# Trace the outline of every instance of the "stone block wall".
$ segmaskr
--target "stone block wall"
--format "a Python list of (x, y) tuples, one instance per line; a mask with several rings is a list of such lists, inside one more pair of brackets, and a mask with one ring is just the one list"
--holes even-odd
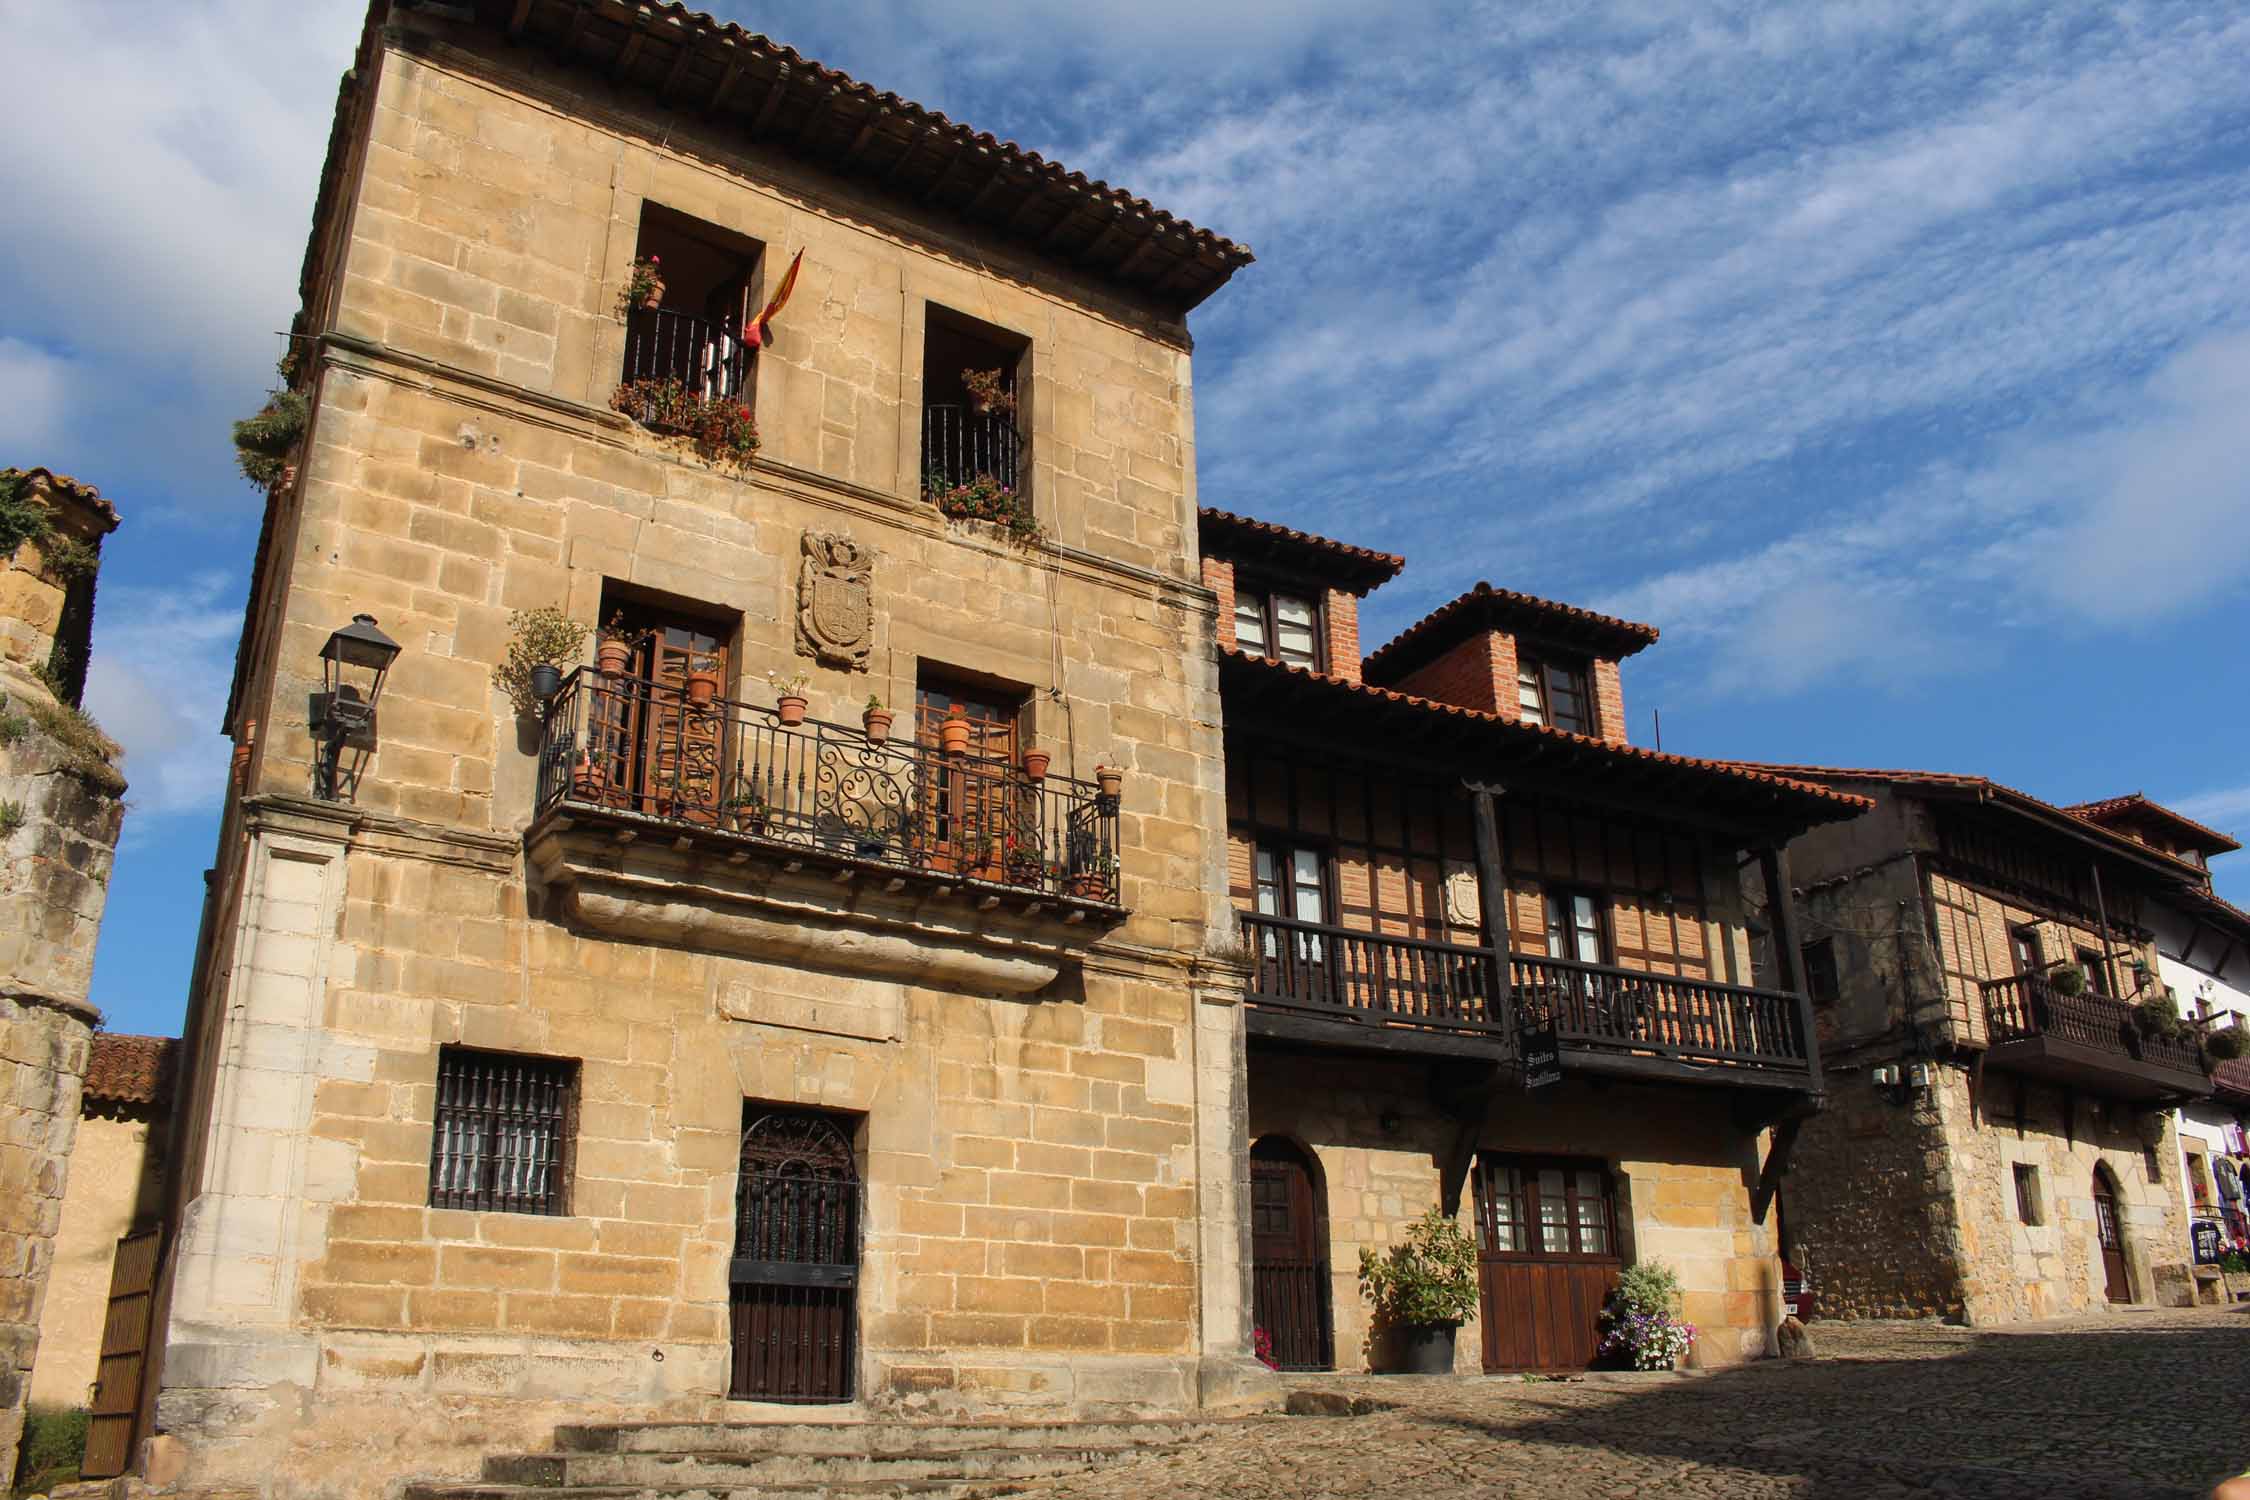
[(33, 1375), (30, 1398), (41, 1405), (82, 1406), (88, 1404), (96, 1377), (117, 1241), (129, 1231), (153, 1218), (160, 1197), (163, 1139), (147, 1108), (110, 1108), (89, 1099), (77, 1129), (41, 1323), (40, 1356)]
[(79, 1118), (80, 1096), (96, 1014), (80, 998), (69, 1000), (0, 991), (0, 1473), (13, 1476), (39, 1343), (39, 1332)]

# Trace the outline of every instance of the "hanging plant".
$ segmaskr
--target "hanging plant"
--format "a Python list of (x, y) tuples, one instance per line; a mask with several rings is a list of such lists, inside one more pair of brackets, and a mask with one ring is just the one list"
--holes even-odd
[(985, 370), (970, 370), (963, 373), (962, 382), (970, 397), (973, 406), (981, 414), (996, 414), (1013, 415), (1016, 409), (1015, 393), (1003, 383), (1002, 371), (996, 368)]
[(12, 557), (25, 541), (41, 541), (48, 535), (51, 523), (46, 508), (30, 498), (28, 474), (12, 466), (0, 470), (0, 560)]
[(233, 425), (233, 438), (240, 470), (251, 483), (261, 489), (269, 489), (283, 478), (290, 459), (304, 436), (309, 418), (309, 403), (304, 395), (288, 390), (274, 390), (258, 413)]
[(635, 307), (652, 310), (661, 306), (665, 284), (660, 268), (660, 257), (652, 255), (635, 259), (631, 265), (626, 285), (620, 296), (619, 317), (627, 316)]
[(949, 518), (984, 521), (1001, 527), (1011, 542), (1028, 547), (1036, 544), (1043, 536), (1027, 497), (988, 474), (977, 474), (963, 484), (949, 484), (941, 474), (931, 473), (925, 480), (925, 495)]
[(734, 397), (704, 397), (676, 379), (638, 379), (622, 383), (613, 395), (611, 406), (651, 431), (686, 436), (705, 461), (739, 470), (745, 468), (762, 445), (751, 409)]
[(508, 695), (518, 714), (535, 715), (542, 706), (541, 698), (533, 689), (533, 672), (542, 666), (562, 671), (578, 660), (588, 633), (588, 627), (552, 605), (514, 612), (511, 618), (511, 638), (494, 679)]

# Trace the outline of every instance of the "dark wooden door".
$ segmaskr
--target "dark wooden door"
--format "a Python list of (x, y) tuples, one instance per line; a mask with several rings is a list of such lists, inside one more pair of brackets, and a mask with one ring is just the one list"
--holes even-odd
[(1486, 1371), (1582, 1371), (1597, 1357), (1600, 1309), (1620, 1276), (1608, 1171), (1599, 1162), (1565, 1159), (1488, 1157), (1480, 1159), (1477, 1186), (1483, 1363)]
[(856, 1356), (856, 1291), (860, 1252), (860, 1177), (846, 1121), (820, 1113), (753, 1106), (746, 1121), (742, 1144), (735, 1257), (730, 1267), (733, 1364), (729, 1395), (739, 1399), (793, 1402), (832, 1402), (852, 1399)]
[(2093, 1197), (2097, 1232), (2108, 1300), (2114, 1303), (2128, 1303), (2132, 1300), (2115, 1196), (2109, 1178), (2098, 1166), (2093, 1178)]
[(155, 1228), (121, 1237), (115, 1252), (85, 1454), (80, 1473), (89, 1480), (123, 1475), (130, 1465), (146, 1367), (161, 1236)]
[(1311, 1165), (1297, 1145), (1275, 1136), (1257, 1141), (1251, 1152), (1251, 1210), (1253, 1241), (1253, 1312), (1255, 1324), (1270, 1337), (1273, 1359), (1284, 1370), (1325, 1370), (1334, 1367), (1330, 1277), (1324, 1212)]

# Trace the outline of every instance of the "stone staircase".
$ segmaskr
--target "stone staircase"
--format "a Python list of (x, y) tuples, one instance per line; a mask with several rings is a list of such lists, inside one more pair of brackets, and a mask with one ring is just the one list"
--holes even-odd
[(410, 1484), (402, 1500), (872, 1500), (892, 1496), (929, 1500), (972, 1500), (1011, 1493), (1026, 1481), (1089, 1470), (1124, 1458), (1178, 1447), (1248, 1419), (1177, 1419), (1055, 1422), (653, 1423), (558, 1427), (552, 1453), (487, 1455), (477, 1482)]

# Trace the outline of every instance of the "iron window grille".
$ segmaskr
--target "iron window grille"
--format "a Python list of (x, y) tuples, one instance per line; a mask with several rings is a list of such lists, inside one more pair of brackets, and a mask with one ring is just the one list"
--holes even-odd
[(574, 1060), (532, 1057), (445, 1046), (440, 1052), (429, 1200), (432, 1207), (552, 1215), (566, 1215), (572, 1150), (575, 1133), (579, 1064)]

